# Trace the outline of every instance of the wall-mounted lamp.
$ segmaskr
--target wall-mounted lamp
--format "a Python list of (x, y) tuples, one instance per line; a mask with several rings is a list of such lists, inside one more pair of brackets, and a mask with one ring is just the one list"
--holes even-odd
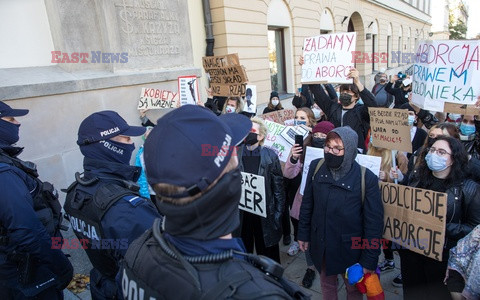
[(341, 23), (343, 26), (343, 24), (348, 18), (348, 16), (344, 16), (344, 17)]
[(369, 29), (373, 24), (375, 22), (372, 21), (368, 26)]
[(370, 33), (366, 33), (366, 40), (368, 40), (372, 38), (372, 34)]

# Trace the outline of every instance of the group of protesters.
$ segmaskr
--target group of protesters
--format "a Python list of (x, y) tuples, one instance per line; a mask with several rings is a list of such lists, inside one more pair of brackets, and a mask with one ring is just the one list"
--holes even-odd
[[(401, 265), (393, 284), (402, 286), (404, 299), (480, 299), (480, 120), (479, 115), (438, 114), (416, 107), (411, 100), (412, 80), (400, 73), (390, 78), (381, 72), (371, 93), (360, 81), (358, 71), (353, 68), (348, 75), (353, 83), (336, 86), (317, 84), (304, 85), (291, 102), (296, 109), (292, 126), (307, 131), (302, 143), (293, 144), (285, 162), (281, 162), (277, 152), (264, 145), (269, 131), (264, 121), (270, 113), (284, 109), (277, 92), (273, 90), (261, 117), (243, 111), (242, 97), (213, 97), (210, 89), (206, 103), (178, 107), (153, 123), (141, 110), (142, 127), (131, 126), (116, 112), (104, 111), (91, 114), (79, 126), (77, 143), (84, 158), (84, 170), (68, 188), (64, 209), (77, 237), (92, 246), (100, 240), (122, 241), (126, 246), (102, 249), (87, 247), (86, 252), (93, 266), (90, 286), (93, 299), (137, 298), (141, 295), (162, 298), (227, 298), (233, 295), (240, 297), (308, 298), (307, 294), (282, 276), (280, 242), (289, 247), (286, 254), (293, 257), (303, 252), (306, 259), (306, 269), (301, 282), (306, 289), (311, 287), (318, 272), (324, 299), (337, 299), (338, 275), (344, 279), (348, 299), (362, 299), (364, 294), (384, 298), (379, 279), (382, 273), (395, 269), (393, 249), (398, 249)], [(28, 110), (14, 109), (1, 101), (0, 110), (0, 184), (7, 192), (0, 199), (3, 206), (0, 222), (1, 237), (0, 292), (10, 298), (62, 299), (61, 291), (72, 277), (72, 268), (67, 258), (50, 244), (51, 232), (37, 229), (46, 224), (30, 220), (39, 214), (36, 204), (44, 186), (35, 171), (17, 157), (22, 149), (16, 146), (20, 123), (14, 118), (26, 115)], [(445, 241), (440, 261), (407, 249), (399, 249), (388, 242), (383, 250), (384, 260), (379, 263), (382, 247), (352, 247), (352, 240), (382, 240), (384, 228), (384, 209), (378, 181), (399, 184), (447, 194)], [(412, 153), (395, 152), (375, 146), (370, 131), (369, 107), (407, 109)], [(238, 209), (243, 177), (241, 172), (262, 176), (265, 183), (265, 217)], [(381, 157), (380, 172), (376, 174), (356, 162), (358, 153)], [(324, 157), (305, 166), (307, 147), (323, 149)], [(129, 164), (135, 148), (131, 136), (143, 136), (145, 143), (138, 150), (134, 167)], [(201, 153), (202, 145), (216, 146), (221, 151), (208, 156)], [(28, 281), (19, 269), (28, 262), (35, 266), (28, 270)], [(352, 275), (357, 267), (362, 275), (357, 281)], [(19, 253), (28, 253), (21, 261), (12, 258)], [(20, 196), (25, 203), (21, 205), (10, 200)], [(309, 166), (306, 179), (302, 170)], [(362, 280), (366, 290), (359, 287)]]

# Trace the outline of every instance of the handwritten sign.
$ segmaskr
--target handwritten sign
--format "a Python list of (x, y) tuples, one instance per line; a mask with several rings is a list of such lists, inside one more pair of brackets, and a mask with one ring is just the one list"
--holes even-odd
[(413, 69), (412, 100), (416, 105), (427, 110), (438, 111), (446, 111), (445, 107), (445, 103), (451, 103), (463, 105), (471, 105), (475, 104), (477, 96), (480, 95), (480, 84), (480, 60), (479, 56), (480, 48), (480, 41), (476, 40), (456, 40), (440, 41), (423, 41), (418, 45)]
[(246, 89), (244, 102), (244, 106), (243, 111), (245, 112), (252, 113), (256, 113), (257, 94), (255, 85), (246, 85)]
[[(307, 146), (306, 153), (303, 168), (302, 175), (302, 179), (300, 187), (300, 194), (303, 195), (310, 166), (311, 162), (316, 159), (324, 158), (324, 150), (320, 148), (308, 147)], [(357, 154), (355, 161), (361, 165), (372, 171), (374, 174), (378, 176), (380, 169), (381, 161), (381, 157), (371, 156), (369, 155)]]
[(213, 56), (203, 57), (203, 66), (210, 81), (210, 85), (214, 96), (246, 96), (246, 83), (248, 80), (244, 67), (239, 62), (238, 54), (230, 54), (223, 56)]
[(396, 109), (382, 108), (368, 107), (370, 117), (371, 133), (373, 141), (373, 145), (377, 147), (394, 150), (404, 151), (410, 153), (412, 152), (412, 147), (410, 131), (410, 127), (408, 123), (408, 110), (404, 109)]
[(438, 192), (390, 183), (380, 182), (382, 200), (384, 205), (384, 224), (383, 237), (390, 240), (403, 247), (436, 260), (441, 261), (445, 237), (447, 194)]
[(158, 89), (150, 88), (142, 88), (140, 99), (138, 105), (137, 109), (160, 109), (173, 108), (177, 107), (178, 99), (178, 92), (174, 92), (167, 90)]
[(265, 182), (264, 178), (265, 177), (245, 172), (241, 172), (242, 174), (242, 196), (239, 203), (239, 209), (264, 217), (266, 217), (266, 205)]
[(291, 149), (292, 145), (287, 142), (281, 135), (281, 133), (287, 126), (274, 122), (265, 120), (265, 124), (267, 128), (267, 134), (264, 141), (264, 146), (274, 151), (278, 156), (280, 161), (285, 163), (286, 162)]
[(294, 119), (295, 115), (295, 110), (291, 109), (282, 109), (284, 110), (280, 110), (260, 115), (258, 116), (264, 120), (267, 120), (275, 122), (280, 124), (284, 124), (285, 121), (289, 120)]
[(301, 82), (306, 84), (311, 83), (352, 83), (352, 79), (347, 78), (351, 68), (354, 68), (354, 63), (352, 59), (352, 52), (355, 51), (356, 43), (356, 32), (345, 32), (341, 33), (322, 35), (306, 38), (304, 41), (303, 51), (304, 63), (302, 66), (302, 75)]
[(196, 105), (200, 98), (200, 95), (198, 91), (198, 77), (194, 76), (182, 76), (178, 77), (178, 88), (180, 96), (180, 103), (182, 106), (188, 104), (192, 104)]

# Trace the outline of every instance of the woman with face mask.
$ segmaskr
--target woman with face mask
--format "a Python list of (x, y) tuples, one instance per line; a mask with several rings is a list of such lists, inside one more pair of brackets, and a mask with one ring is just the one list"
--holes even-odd
[[(405, 103), (399, 108), (402, 109), (407, 109), (408, 111), (408, 123), (410, 127), (410, 134), (412, 145), (412, 153), (419, 149), (423, 144), (427, 136), (427, 132), (421, 128), (417, 128), (417, 117), (413, 108), (408, 104), (410, 103)], [(410, 159), (411, 153), (406, 153), (408, 159), (409, 157)]]
[(459, 127), (460, 131), (460, 139), (463, 143), (466, 149), (468, 154), (478, 159), (480, 158), (480, 117), (479, 115), (473, 116), (475, 115), (462, 115), (461, 122)]
[[(320, 273), (320, 280), (323, 299), (338, 299), (338, 274), (344, 275), (346, 269), (358, 262), (363, 268), (364, 273), (373, 273), (377, 266), (378, 258), (380, 254), (380, 247), (373, 249), (369, 247), (358, 249), (352, 246), (352, 239), (367, 240), (370, 244), (373, 240), (382, 238), (383, 226), (383, 206), (378, 185), (378, 177), (369, 170), (365, 169), (364, 180), (364, 189), (362, 193), (362, 173), (360, 165), (355, 161), (357, 153), (357, 134), (349, 127), (340, 127), (334, 129), (327, 134), (324, 148), (324, 163), (317, 169), (319, 159), (313, 161), (310, 165), (300, 209), (298, 234), (299, 246), (302, 251), (309, 250), (315, 267)], [(363, 299), (363, 296), (354, 285), (350, 285), (347, 278), (343, 275), (348, 299)]]
[(229, 97), (225, 102), (224, 106), (223, 107), (222, 114), (233, 113), (239, 113), (243, 111), (243, 102), (240, 97)]
[(266, 218), (262, 217), (249, 212), (241, 211), (241, 236), (248, 253), (253, 253), (254, 249), (257, 254), (266, 256), (280, 263), (279, 242), (282, 236), (282, 230), (281, 221), (285, 200), (285, 193), (282, 172), (279, 159), (274, 151), (263, 146), (267, 133), (267, 128), (262, 120), (258, 117), (251, 118), (252, 124), (252, 129), (245, 139), (242, 153), (242, 157), (239, 161), (239, 169), (244, 172), (263, 176), (265, 181), (266, 211)]
[(270, 99), (268, 104), (265, 108), (263, 112), (263, 114), (279, 110), (282, 110), (283, 108), (280, 102), (278, 92), (274, 91), (272, 91), (270, 95)]
[[(292, 148), (283, 172), (284, 177), (290, 180), (296, 180), (300, 183), (302, 179), (302, 174), (304, 158), (304, 154), (306, 151), (306, 144), (303, 148), (296, 143)], [(297, 241), (297, 237), (299, 212), (302, 201), (302, 196), (300, 193), (300, 187), (298, 183), (293, 202), (289, 203), (291, 220), (294, 230), (294, 241), (286, 253), (290, 256), (295, 256), (299, 251), (299, 245)], [(329, 132), (334, 129), (334, 125), (330, 122), (326, 121), (322, 121), (315, 126), (312, 131), (313, 137), (312, 136), (311, 146), (317, 148), (324, 148), (326, 137)], [(307, 288), (311, 287), (316, 275), (314, 265), (308, 250), (305, 254), (307, 265), (306, 271), (302, 281), (302, 285)]]
[(480, 223), (480, 185), (467, 178), (467, 171), (468, 155), (460, 141), (451, 137), (439, 136), (433, 144), (422, 151), (422, 162), (413, 172), (408, 180), (409, 186), (443, 193), (447, 193), (445, 243), (442, 255), (442, 261), (438, 261), (409, 250), (400, 251), (401, 263), (401, 269), (403, 280), (403, 294), (405, 299), (451, 299), (447, 287), (443, 282), (449, 256), (449, 250), (457, 245), (458, 240), (467, 235), (474, 227)]

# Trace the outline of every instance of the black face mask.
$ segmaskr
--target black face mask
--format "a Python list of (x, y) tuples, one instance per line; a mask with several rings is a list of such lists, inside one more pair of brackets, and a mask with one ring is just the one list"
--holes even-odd
[(323, 148), (325, 144), (326, 138), (315, 138), (315, 136), (312, 140), (312, 146), (316, 148)]
[(258, 141), (257, 136), (259, 135), (256, 133), (250, 132), (245, 139), (245, 144), (248, 145), (253, 145), (257, 143)]
[(346, 93), (341, 93), (339, 99), (340, 102), (343, 107), (350, 105), (352, 102), (352, 96), (350, 94)]
[(344, 156), (337, 156), (333, 154), (329, 153), (325, 153), (325, 162), (327, 166), (331, 169), (338, 169), (341, 165), (344, 159)]

